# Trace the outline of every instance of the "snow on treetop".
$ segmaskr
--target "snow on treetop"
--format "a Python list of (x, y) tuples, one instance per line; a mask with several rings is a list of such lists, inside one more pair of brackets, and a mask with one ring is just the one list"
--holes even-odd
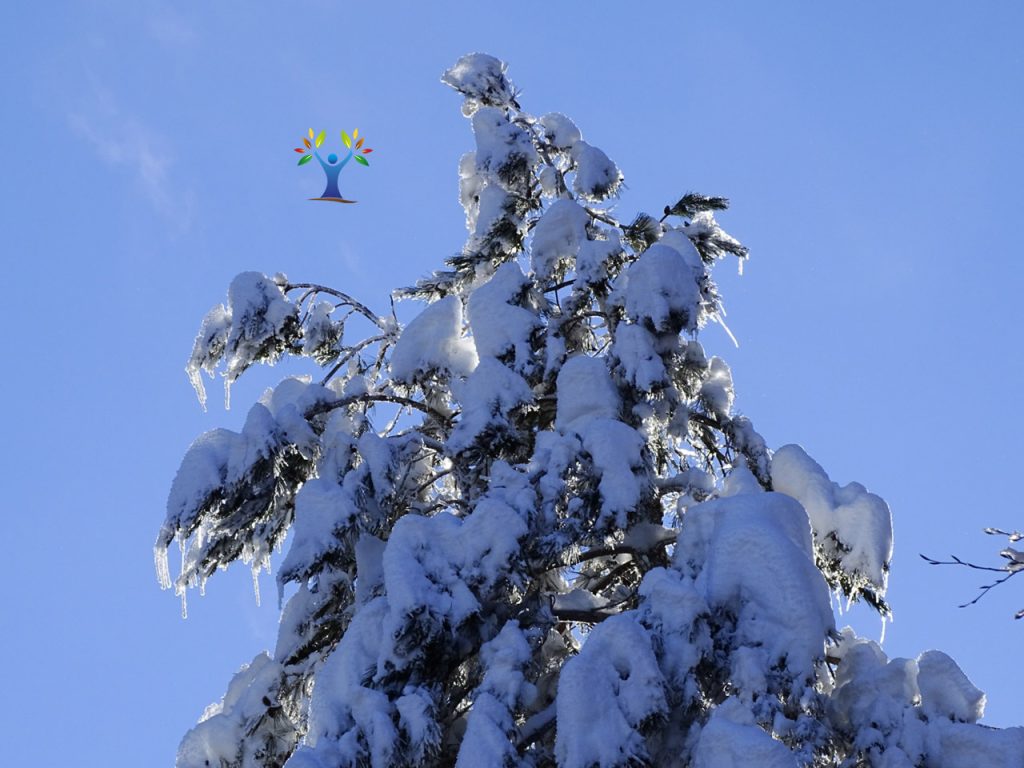
[(463, 55), (454, 65), (443, 73), (441, 81), (464, 95), (468, 102), (478, 102), (484, 105), (504, 106), (512, 102), (514, 95), (514, 88), (505, 75), (506, 64), (493, 56), (481, 53)]

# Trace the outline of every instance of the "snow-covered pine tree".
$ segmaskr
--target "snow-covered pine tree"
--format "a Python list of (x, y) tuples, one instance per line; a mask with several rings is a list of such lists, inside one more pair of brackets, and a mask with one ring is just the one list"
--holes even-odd
[[(609, 768), (613, 766), (1020, 766), (1024, 757), (1024, 729), (992, 730), (977, 724), (985, 699), (948, 656), (931, 650), (914, 659), (887, 659), (877, 644), (835, 629), (829, 589), (850, 600), (865, 599), (883, 615), (892, 541), (889, 508), (856, 482), (840, 487), (797, 445), (770, 452), (747, 418), (735, 413), (731, 369), (697, 342), (700, 327), (721, 319), (722, 307), (710, 270), (725, 257), (747, 258), (747, 251), (715, 222), (728, 201), (691, 192), (656, 217), (641, 212), (624, 224), (609, 207), (623, 181), (618, 167), (564, 115), (522, 112), (502, 62), (476, 53), (459, 59), (442, 80), (461, 94), (477, 145), (458, 165), (469, 240), (445, 268), (398, 294), (428, 303), (406, 328), (338, 290), (254, 273), (240, 274), (204, 321), (187, 368), (202, 401), (201, 373), (222, 369), (228, 386), (252, 364), (291, 355), (310, 357), (325, 370), (314, 378), (287, 378), (252, 407), (241, 433), (215, 429), (192, 444), (175, 479), (155, 551), (161, 584), (171, 586), (166, 549), (177, 540), (184, 560), (174, 585), (180, 595), (238, 559), (258, 572), (292, 532), (277, 580), (285, 601), (277, 647), (244, 667), (180, 745), (178, 766), (325, 768), (407, 766)], [(359, 321), (371, 331), (353, 337)]]

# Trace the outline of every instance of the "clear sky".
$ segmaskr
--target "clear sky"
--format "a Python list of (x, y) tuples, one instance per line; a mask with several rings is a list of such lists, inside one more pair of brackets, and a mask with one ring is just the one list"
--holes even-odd
[[(201, 412), (182, 369), (200, 320), (239, 271), (252, 269), (331, 284), (384, 309), (390, 288), (415, 280), (462, 246), (465, 222), (457, 200), (456, 163), (473, 141), (457, 95), (439, 83), (439, 74), (463, 53), (482, 50), (508, 61), (525, 110), (564, 112), (623, 169), (627, 181), (617, 212), (657, 211), (687, 190), (730, 196), (734, 208), (719, 218), (753, 253), (742, 278), (728, 262), (718, 271), (738, 349), (715, 327), (702, 340), (732, 364), (739, 404), (773, 447), (798, 441), (841, 483), (856, 479), (888, 500), (897, 538), (889, 595), (897, 617), (884, 642), (891, 657), (945, 649), (989, 696), (987, 724), (1023, 724), (1022, 623), (1010, 618), (1024, 603), (1024, 583), (1012, 583), (965, 610), (984, 574), (927, 567), (917, 553), (961, 555), (995, 564), (999, 542), (980, 533), (985, 525), (1024, 526), (1019, 499), (1022, 418), (1017, 402), (1024, 380), (1019, 333), (1024, 280), (1019, 227), (1024, 126), (1024, 6), (1015, 2), (787, 3), (507, 3), (161, 2), (6, 2), (0, 6), (0, 69), (5, 157), (0, 210), (8, 351), (4, 357), (2, 621), (4, 760), (8, 765), (170, 766), (180, 736), (224, 690), (232, 672), (274, 641), (277, 614), (274, 583), (265, 576), (259, 609), (245, 567), (215, 576), (183, 622), (175, 597), (157, 589), (151, 552), (171, 479), (192, 438), (217, 426), (239, 427), (249, 404), (282, 373), (258, 371), (238, 382), (229, 413), (213, 388), (209, 413)], [(370, 168), (346, 167), (340, 187), (357, 206), (309, 203), (324, 182), (316, 167), (297, 168), (292, 148), (310, 126), (332, 134), (358, 127), (374, 150)], [(864, 636), (879, 637), (879, 621), (858, 610), (848, 618)]]

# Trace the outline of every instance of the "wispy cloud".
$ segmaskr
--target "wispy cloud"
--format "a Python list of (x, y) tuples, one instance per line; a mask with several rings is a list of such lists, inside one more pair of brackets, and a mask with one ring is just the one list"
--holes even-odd
[(192, 193), (176, 191), (170, 175), (174, 165), (174, 156), (165, 137), (122, 108), (111, 93), (94, 82), (91, 97), (86, 104), (68, 116), (73, 131), (91, 146), (99, 158), (113, 166), (124, 167), (132, 172), (137, 183), (155, 209), (182, 232), (190, 228), (192, 217)]
[(147, 25), (149, 34), (160, 43), (170, 48), (182, 48), (190, 45), (195, 41), (197, 36), (195, 28), (191, 25), (181, 16), (169, 9), (163, 9), (148, 20)]

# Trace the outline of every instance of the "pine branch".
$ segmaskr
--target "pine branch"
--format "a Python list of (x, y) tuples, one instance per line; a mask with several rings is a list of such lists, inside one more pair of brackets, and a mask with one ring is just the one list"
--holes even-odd
[(305, 412), (305, 419), (310, 420), (316, 416), (329, 412), (335, 409), (363, 403), (384, 402), (400, 405), (418, 410), (423, 413), (430, 416), (446, 426), (450, 426), (451, 418), (421, 402), (408, 398), (396, 395), (374, 394), (363, 394), (349, 397), (330, 402), (319, 403)]
[(700, 211), (718, 210), (726, 210), (729, 206), (729, 200), (723, 197), (709, 196), (691, 192), (686, 194), (672, 206), (665, 206), (661, 222), (670, 216), (677, 216), (690, 218)]

